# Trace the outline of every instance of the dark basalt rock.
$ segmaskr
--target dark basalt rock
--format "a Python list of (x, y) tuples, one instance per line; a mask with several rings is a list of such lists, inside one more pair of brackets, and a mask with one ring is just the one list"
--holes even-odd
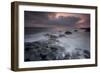
[(84, 54), (85, 58), (90, 58), (90, 52), (88, 50), (84, 50)]
[(79, 28), (85, 30), (85, 32), (90, 32), (90, 28)]
[(48, 60), (56, 60), (56, 54), (55, 54), (52, 52), (48, 54), (46, 58)]
[(51, 45), (50, 49), (55, 52), (56, 51), (59, 49), (55, 47), (53, 47)]
[(65, 34), (60, 34), (59, 37), (66, 37)]
[(49, 44), (45, 41), (38, 41), (31, 43), (31, 45), (27, 44), (29, 45), (25, 44), (25, 61), (28, 61), (27, 58), (29, 58), (29, 61), (34, 61), (45, 60), (55, 60), (60, 59), (58, 60), (63, 59), (65, 58), (62, 56), (62, 55), (65, 50), (63, 47), (57, 45), (53, 45)]
[(79, 59), (79, 57), (76, 52), (72, 52), (71, 59)]
[(67, 53), (64, 58), (65, 59), (70, 59), (70, 53)]
[(74, 32), (78, 32), (78, 30), (74, 30)]
[(46, 59), (47, 55), (40, 54), (41, 60), (47, 60), (47, 57)]
[(26, 62), (31, 60), (27, 58), (28, 59), (25, 59)]
[[(86, 58), (90, 58), (90, 52), (87, 50), (82, 49), (80, 48), (76, 48), (71, 52), (67, 51), (69, 52), (67, 52), (66, 48), (63, 47), (58, 45), (59, 44), (55, 44), (55, 42), (58, 42), (54, 40), (52, 41), (54, 42), (50, 43), (51, 40), (45, 40), (47, 41), (42, 41), (28, 42), (25, 43), (24, 59), (24, 61), (28, 62), (26, 61), (37, 61), (52, 60), (62, 60), (67, 59), (65, 60), (70, 59), (77, 59)], [(70, 34), (72, 34), (71, 32)]]
[(68, 31), (66, 31), (65, 34), (68, 35), (72, 34), (72, 32)]

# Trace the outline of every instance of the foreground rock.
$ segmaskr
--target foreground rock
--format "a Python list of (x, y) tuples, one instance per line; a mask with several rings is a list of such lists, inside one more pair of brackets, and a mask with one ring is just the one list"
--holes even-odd
[(72, 52), (67, 51), (66, 48), (65, 48), (53, 43), (54, 44), (49, 43), (49, 39), (48, 41), (40, 41), (32, 42), (28, 43), (30, 42), (25, 43), (25, 51), (24, 55), (25, 53), (24, 60), (25, 61), (35, 61), (50, 60), (57, 60), (72, 59), (79, 59), (90, 58), (90, 52), (88, 50), (84, 50), (79, 48), (75, 48)]

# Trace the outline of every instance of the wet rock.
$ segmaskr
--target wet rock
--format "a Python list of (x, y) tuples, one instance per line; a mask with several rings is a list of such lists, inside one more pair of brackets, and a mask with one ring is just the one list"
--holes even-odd
[(79, 59), (79, 57), (76, 52), (72, 52), (71, 55), (71, 59)]
[(65, 55), (64, 59), (70, 59), (70, 57), (71, 57), (69, 53), (67, 52)]
[(66, 37), (65, 34), (60, 34), (59, 37)]
[(85, 58), (90, 58), (90, 52), (88, 50), (84, 50), (84, 54)]
[(85, 31), (86, 32), (90, 32), (90, 28), (79, 28)]
[(56, 60), (56, 53), (52, 52), (51, 52), (47, 55), (46, 59), (49, 60)]
[(54, 52), (55, 52), (59, 49), (57, 47), (51, 46), (50, 49)]
[(73, 33), (69, 31), (66, 31), (65, 34), (67, 35), (71, 35)]
[(24, 60), (27, 62), (28, 61), (32, 61), (28, 58)]
[[(50, 34), (50, 38), (47, 39), (49, 40), (41, 40), (33, 42), (26, 42), (25, 45), (24, 57), (24, 61), (27, 61), (25, 62), (30, 61), (39, 61), (43, 60), (41, 61), (48, 60), (62, 60), (67, 59), (65, 60), (70, 59), (77, 59), (90, 58), (90, 52), (88, 50), (84, 50), (80, 48), (71, 49), (70, 51), (68, 50), (67, 52), (67, 48), (59, 45), (59, 41), (60, 42), (57, 38), (59, 37), (51, 36)], [(69, 31), (66, 31), (65, 34), (61, 35), (59, 35), (60, 37), (58, 38), (66, 36), (66, 34), (69, 35), (73, 33)]]
[(46, 56), (47, 58), (47, 55), (41, 54), (40, 54), (41, 60), (47, 60)]
[(32, 54), (34, 55), (30, 55), (30, 60), (33, 61), (40, 61), (41, 59), (40, 55)]
[(74, 32), (78, 32), (78, 30), (74, 30)]
[(42, 55), (46, 55), (52, 51), (48, 48), (42, 48), (40, 52)]

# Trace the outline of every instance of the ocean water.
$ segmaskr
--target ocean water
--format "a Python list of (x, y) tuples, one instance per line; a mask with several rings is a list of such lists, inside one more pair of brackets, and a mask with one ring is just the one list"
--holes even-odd
[(72, 33), (68, 34), (65, 34), (65, 31), (57, 32), (45, 31), (38, 33), (25, 34), (25, 39), (24, 37), (25, 45), (24, 61), (37, 61), (52, 60), (62, 60), (67, 59), (65, 60), (74, 59), (89, 59), (90, 57), (90, 32), (87, 32), (79, 30), (77, 31), (69, 31)]

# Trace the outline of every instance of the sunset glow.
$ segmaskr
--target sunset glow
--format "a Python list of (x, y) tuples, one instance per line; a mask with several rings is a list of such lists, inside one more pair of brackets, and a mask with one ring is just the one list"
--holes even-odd
[(29, 12), (31, 13), (26, 12), (26, 16), (27, 16), (25, 25), (27, 26), (25, 27), (31, 27), (29, 26), (34, 27), (46, 27), (56, 29), (63, 30), (61, 29), (65, 30), (65, 28), (70, 28), (68, 27), (73, 28), (85, 28), (90, 27), (90, 15), (88, 14), (74, 13), (60, 12)]

